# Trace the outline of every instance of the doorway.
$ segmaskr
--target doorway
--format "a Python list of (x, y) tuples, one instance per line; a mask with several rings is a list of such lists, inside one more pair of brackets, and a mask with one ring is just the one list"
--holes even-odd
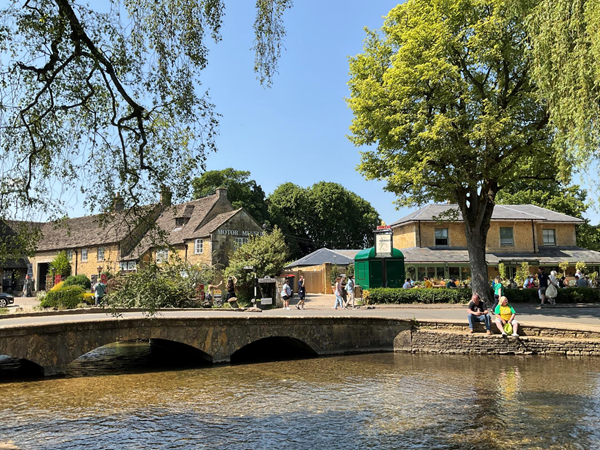
[(46, 289), (46, 277), (48, 273), (49, 269), (49, 263), (38, 263), (37, 272), (37, 289), (35, 290), (41, 290), (45, 291)]

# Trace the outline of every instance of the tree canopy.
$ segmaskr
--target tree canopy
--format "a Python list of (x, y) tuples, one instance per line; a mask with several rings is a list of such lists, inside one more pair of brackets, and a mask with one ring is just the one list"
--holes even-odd
[(548, 102), (552, 124), (559, 130), (559, 142), (566, 145), (569, 154), (578, 164), (580, 168), (585, 167), (591, 156), (599, 157), (600, 131), (599, 125), (600, 109), (600, 67), (597, 62), (600, 58), (600, 2), (593, 0), (541, 0), (534, 12), (529, 18), (529, 30), (533, 60), (532, 73), (536, 81), (541, 97)]
[[(209, 152), (216, 150), (215, 137), (218, 131), (218, 118), (208, 94), (201, 90), (201, 72), (208, 64), (207, 40), (219, 41), (225, 5), (225, 0), (156, 1), (116, 0), (105, 2), (78, 3), (68, 0), (9, 0), (0, 10), (0, 125), (2, 132), (0, 143), (0, 217), (26, 219), (35, 214), (57, 219), (64, 214), (65, 198), (77, 191), (91, 211), (108, 211), (116, 193), (121, 192), (127, 207), (154, 202), (166, 185), (178, 199), (187, 196), (191, 179), (204, 165)], [(255, 35), (255, 70), (261, 83), (269, 85), (275, 73), (285, 31), (282, 22), (283, 12), (291, 6), (291, 0), (260, 0), (256, 2)]]
[(548, 126), (548, 113), (544, 102), (540, 101), (532, 79), (526, 19), (540, 0), (409, 0), (389, 13), (380, 32), (368, 30), (363, 53), (350, 60), (350, 97), (347, 101), (354, 114), (351, 139), (356, 145), (375, 145), (376, 149), (363, 152), (359, 170), (369, 179), (386, 180), (386, 190), (397, 194), (399, 205), (411, 205), (450, 200), (458, 205), (465, 224), (474, 291), (488, 299), (485, 246), (496, 195), (504, 187), (519, 179), (550, 179), (569, 170), (569, 161), (560, 155), (553, 145), (553, 130)]
[(272, 222), (280, 226), (290, 244), (292, 251), (296, 250), (295, 256), (301, 256), (323, 247), (338, 249), (354, 248), (359, 249), (373, 245), (373, 232), (381, 222), (379, 215), (369, 202), (339, 184), (330, 182), (319, 182), (306, 189), (290, 183), (281, 184), (269, 197), (269, 210)]
[(232, 168), (228, 168), (223, 170), (216, 170), (204, 172), (201, 176), (192, 180), (193, 196), (196, 199), (214, 193), (217, 188), (226, 186), (228, 199), (235, 208), (244, 207), (251, 216), (261, 224), (268, 222), (268, 210), (266, 202), (265, 194), (261, 186), (254, 180), (250, 179), (251, 173), (247, 171), (236, 170)]

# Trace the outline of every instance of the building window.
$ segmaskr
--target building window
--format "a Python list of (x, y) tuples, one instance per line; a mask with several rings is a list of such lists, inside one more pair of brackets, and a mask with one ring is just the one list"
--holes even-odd
[(88, 260), (88, 249), (82, 249), (81, 254), (81, 261), (83, 262), (87, 262)]
[(195, 240), (194, 253), (197, 254), (202, 254), (203, 252), (203, 239), (197, 239)]
[(97, 261), (104, 261), (104, 247), (98, 247), (97, 252)]
[(125, 262), (120, 262), (120, 270), (124, 272), (128, 272), (135, 271), (136, 269), (136, 262), (134, 261), (123, 261)]
[(67, 259), (70, 261), (72, 261), (73, 257), (73, 250), (67, 250), (66, 253)]
[(237, 249), (248, 242), (248, 238), (246, 237), (236, 237), (234, 240), (234, 249)]
[(435, 229), (435, 245), (438, 246), (448, 246), (448, 231), (447, 227), (442, 229)]
[(168, 249), (161, 249), (156, 251), (156, 262), (159, 263), (163, 263), (168, 261), (169, 253)]
[(556, 245), (556, 236), (555, 229), (543, 229), (543, 244), (546, 245), (552, 245), (550, 246)]
[(501, 246), (510, 246), (514, 245), (513, 232), (513, 228), (511, 227), (501, 227), (500, 230), (500, 242)]

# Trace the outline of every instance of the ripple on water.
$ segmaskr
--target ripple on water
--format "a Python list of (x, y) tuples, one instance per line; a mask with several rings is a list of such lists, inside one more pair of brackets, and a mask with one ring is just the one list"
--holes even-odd
[(69, 378), (0, 384), (0, 414), (12, 418), (0, 427), (0, 443), (11, 440), (21, 449), (131, 449), (150, 448), (173, 449), (291, 449), (322, 448), (326, 449), (373, 448), (499, 449), (503, 448), (558, 449), (600, 448), (600, 436), (597, 425), (600, 414), (600, 371), (596, 360), (558, 358), (480, 357), (389, 354), (360, 355), (231, 366), (162, 370), (150, 364), (144, 373), (136, 373), (130, 363), (144, 365), (148, 362), (147, 346), (133, 345), (113, 350), (105, 348), (78, 361)]

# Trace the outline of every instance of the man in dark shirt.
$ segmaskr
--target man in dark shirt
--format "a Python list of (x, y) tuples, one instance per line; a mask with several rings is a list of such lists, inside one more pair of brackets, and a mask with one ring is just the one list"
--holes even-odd
[(548, 276), (544, 271), (542, 267), (538, 268), (538, 273), (539, 295), (541, 302), (540, 306), (543, 306), (545, 301), (545, 293), (548, 286)]
[(474, 322), (484, 322), (487, 331), (486, 334), (491, 335), (492, 333), (490, 327), (490, 318), (487, 310), (477, 294), (473, 294), (472, 298), (468, 306), (468, 319), (469, 323), (470, 333), (474, 333)]

